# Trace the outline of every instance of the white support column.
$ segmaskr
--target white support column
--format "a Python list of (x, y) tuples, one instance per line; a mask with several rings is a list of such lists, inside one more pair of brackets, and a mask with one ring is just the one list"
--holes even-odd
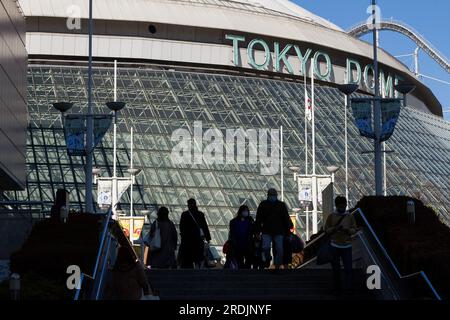
[(349, 191), (348, 182), (349, 184), (348, 177), (348, 107), (349, 103), (347, 94), (346, 96), (345, 94), (345, 143), (345, 195), (348, 202), (349, 200)]
[[(133, 209), (134, 211), (133, 202), (133, 186), (135, 181), (135, 177), (133, 174), (131, 177), (130, 196), (130, 243), (133, 243), (132, 236), (133, 238), (134, 228), (134, 218)], [(134, 152), (133, 143), (133, 127), (131, 127), (131, 153), (130, 158), (131, 156), (130, 163), (130, 168), (133, 169), (133, 150)]]
[(281, 201), (284, 201), (284, 155), (283, 136), (283, 126), (281, 126), (280, 129), (280, 159), (281, 181)]
[(311, 59), (311, 102), (312, 124), (312, 167), (313, 165), (312, 172), (312, 182), (313, 204), (313, 216), (312, 214), (313, 222), (313, 226), (312, 230), (313, 234), (317, 234), (318, 232), (318, 201), (317, 179), (316, 174), (316, 168), (315, 139), (315, 98), (314, 75), (314, 59)]
[[(117, 158), (117, 112), (114, 113), (113, 137), (113, 168), (112, 189), (113, 219), (118, 220), (118, 217), (116, 211), (116, 206), (118, 202), (118, 192), (116, 164)], [(114, 62), (114, 101), (117, 102), (117, 59)]]

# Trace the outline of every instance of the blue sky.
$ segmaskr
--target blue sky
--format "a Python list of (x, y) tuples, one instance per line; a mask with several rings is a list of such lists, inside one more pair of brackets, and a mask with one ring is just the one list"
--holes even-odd
[[(442, 0), (413, 1), (409, 0), (377, 0), (381, 10), (382, 19), (394, 18), (408, 24), (419, 32), (450, 60), (450, 0)], [(306, 9), (336, 24), (345, 30), (358, 23), (367, 19), (366, 9), (371, 2), (370, 0), (291, 0)], [(412, 53), (417, 46), (410, 40), (402, 35), (389, 31), (382, 31), (380, 35), (380, 45), (393, 55), (400, 55)], [(419, 70), (422, 74), (450, 82), (450, 74), (441, 69), (439, 65), (421, 51), (419, 55)], [(444, 109), (450, 109), (450, 85), (442, 84), (431, 80), (421, 79), (424, 83), (432, 89), (440, 101)], [(399, 59), (409, 66), (413, 66), (413, 57)], [(450, 122), (450, 113), (445, 113), (445, 118)], [(370, 41), (371, 37), (367, 36), (362, 39)]]

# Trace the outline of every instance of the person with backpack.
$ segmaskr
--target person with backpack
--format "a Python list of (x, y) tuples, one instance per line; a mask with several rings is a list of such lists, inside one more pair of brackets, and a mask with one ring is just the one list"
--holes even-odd
[(283, 202), (278, 200), (278, 195), (276, 190), (272, 188), (268, 190), (267, 199), (261, 202), (257, 210), (256, 221), (256, 228), (261, 234), (263, 257), (263, 261), (268, 268), (270, 259), (270, 253), (272, 242), (274, 246), (274, 261), (275, 269), (279, 269), (283, 265), (284, 239), (289, 233), (293, 226), (292, 222), (290, 218), (286, 204)]
[(204, 213), (198, 210), (197, 204), (195, 199), (189, 199), (187, 202), (188, 206), (188, 210), (182, 213), (180, 220), (180, 230), (181, 240), (179, 252), (180, 258), (180, 264), (181, 268), (201, 268), (205, 260), (205, 249), (209, 244), (211, 237)]
[[(175, 268), (177, 267), (175, 255), (175, 251), (177, 247), (178, 235), (174, 223), (169, 218), (169, 210), (165, 207), (161, 207), (157, 213), (157, 219), (152, 224), (149, 233), (150, 245), (146, 264), (152, 268)], [(155, 237), (159, 237), (157, 248), (152, 248), (152, 240)]]
[(333, 275), (334, 294), (339, 295), (342, 293), (341, 277), (341, 258), (343, 263), (345, 276), (344, 288), (350, 295), (352, 290), (352, 266), (353, 262), (352, 257), (352, 237), (357, 231), (356, 221), (353, 215), (347, 211), (347, 198), (340, 196), (335, 199), (336, 211), (327, 218), (324, 228), (325, 233), (329, 236), (330, 240), (331, 260)]
[(235, 218), (230, 221), (229, 230), (229, 239), (231, 247), (231, 254), (240, 269), (251, 269), (253, 258), (253, 245), (254, 225), (254, 221), (250, 214), (250, 210), (246, 205), (242, 205), (239, 209)]

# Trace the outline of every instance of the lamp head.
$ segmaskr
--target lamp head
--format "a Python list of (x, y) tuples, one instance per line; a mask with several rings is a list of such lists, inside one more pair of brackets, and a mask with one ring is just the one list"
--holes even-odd
[(73, 107), (73, 103), (67, 102), (57, 102), (52, 104), (54, 108), (62, 113), (64, 113), (71, 109)]
[(109, 109), (115, 112), (117, 112), (121, 110), (125, 107), (125, 103), (124, 102), (120, 102), (116, 101), (114, 102), (107, 102), (106, 104)]
[(399, 84), (394, 87), (396, 91), (397, 91), (405, 95), (410, 93), (415, 90), (416, 86), (412, 84), (404, 83), (400, 83), (402, 84)]
[(131, 168), (127, 169), (128, 173), (130, 173), (130, 174), (135, 176), (139, 174), (142, 170), (143, 169), (135, 168)]
[(327, 166), (327, 171), (331, 174), (333, 174), (339, 171), (340, 169), (340, 167), (336, 166), (329, 166), (328, 168)]
[(290, 169), (288, 170), (290, 170), (295, 173), (298, 173), (300, 171), (300, 167), (296, 166), (292, 166), (288, 168)]
[(359, 86), (356, 84), (342, 84), (344, 85), (339, 85), (338, 88), (340, 91), (346, 95), (350, 95), (356, 91), (358, 90)]

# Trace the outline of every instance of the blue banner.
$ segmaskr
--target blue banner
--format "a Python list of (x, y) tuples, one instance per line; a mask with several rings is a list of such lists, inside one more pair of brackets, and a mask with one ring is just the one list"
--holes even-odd
[(361, 135), (368, 138), (375, 139), (375, 135), (372, 123), (372, 106), (373, 98), (355, 98), (351, 100), (351, 105), (356, 125)]
[(69, 155), (76, 156), (81, 156), (85, 155), (85, 117), (82, 115), (67, 115), (65, 118), (65, 126), (64, 124), (67, 151)]
[(382, 118), (382, 129), (380, 139), (380, 141), (387, 141), (391, 137), (394, 132), (400, 114), (401, 106), (401, 101), (403, 100), (397, 99), (383, 99), (381, 104)]

